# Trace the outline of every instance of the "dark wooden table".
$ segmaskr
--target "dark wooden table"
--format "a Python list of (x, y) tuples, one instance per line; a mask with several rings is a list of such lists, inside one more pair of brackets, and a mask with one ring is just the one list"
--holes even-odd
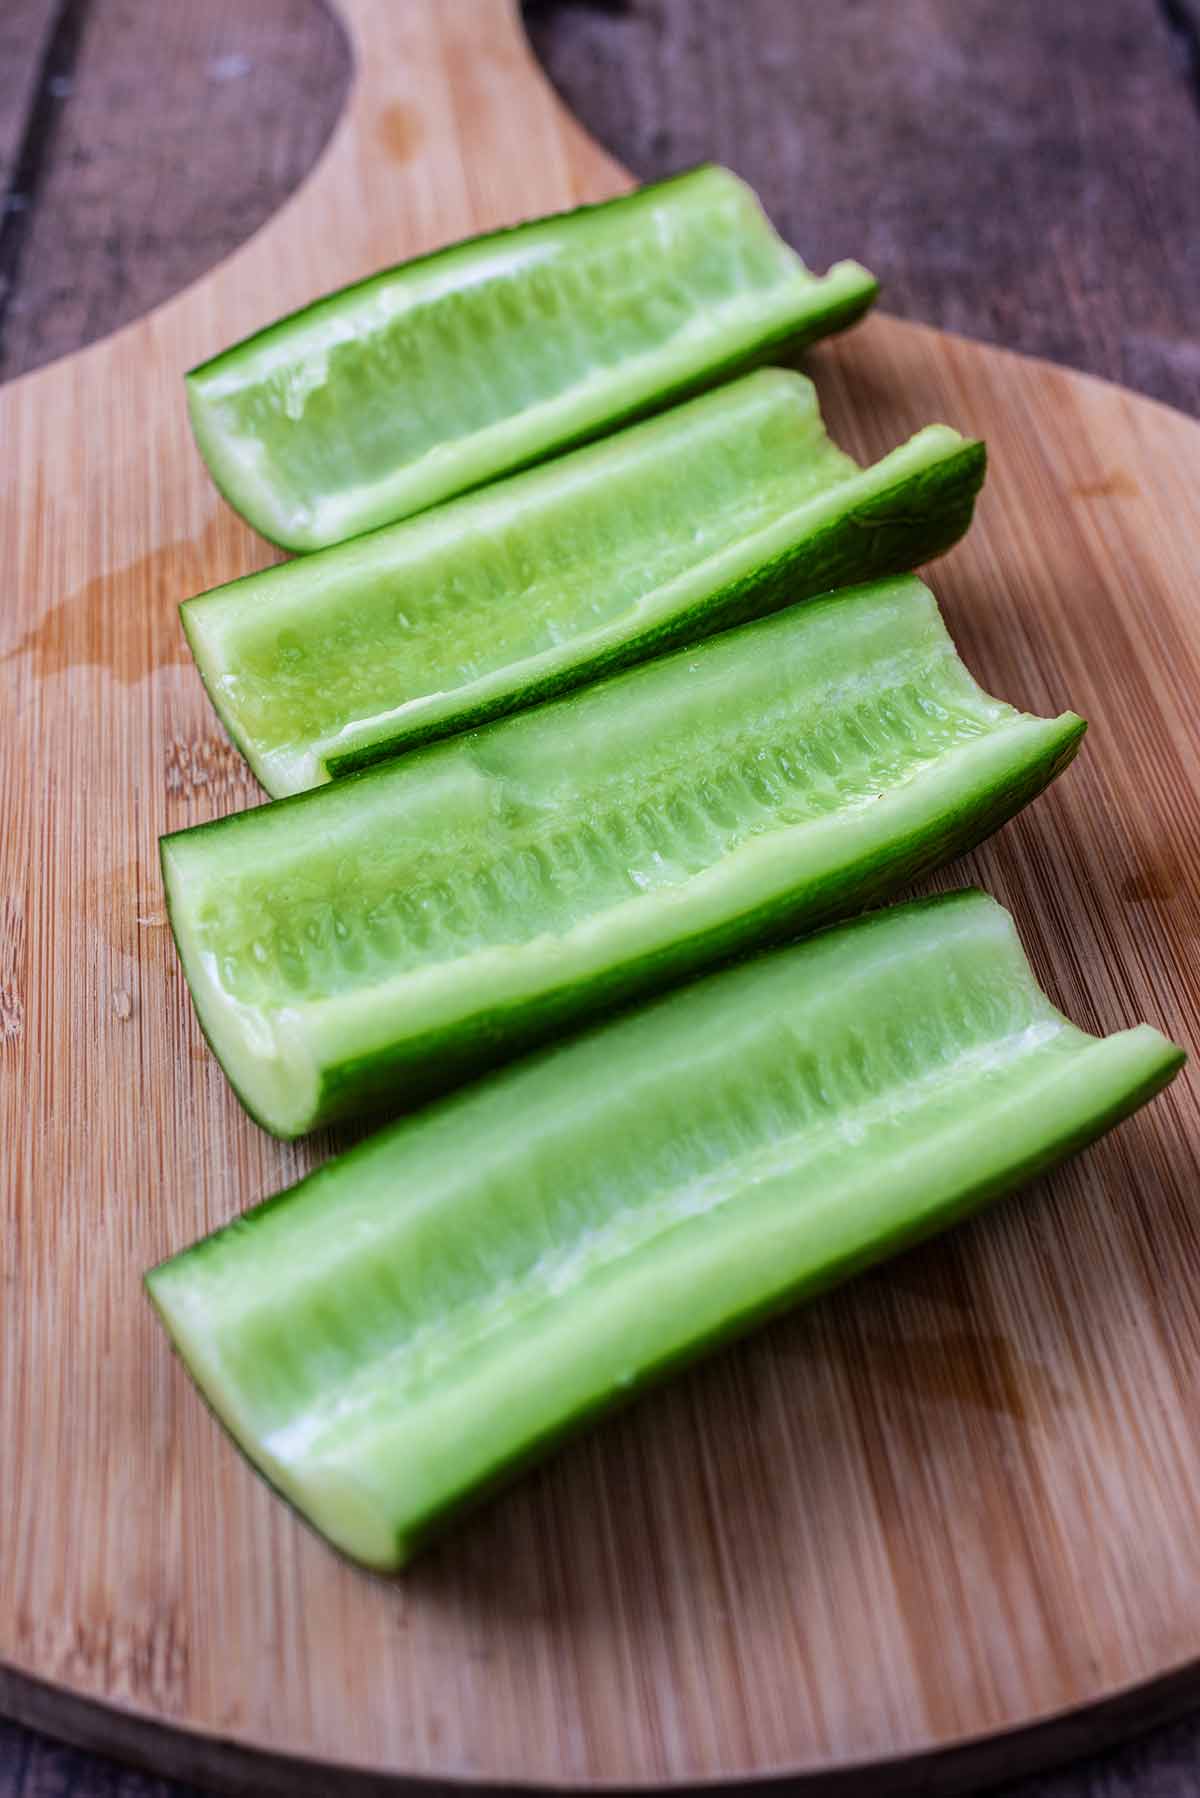
[[(571, 106), (629, 167), (648, 177), (709, 157), (730, 163), (757, 185), (778, 225), (815, 265), (855, 254), (881, 274), (891, 310), (1090, 369), (1200, 414), (1200, 0), (837, 0), (530, 0), (527, 17), (536, 48)], [(136, 316), (204, 271), (266, 219), (312, 164), (336, 121), (351, 69), (336, 21), (311, 0), (0, 0), (0, 380), (67, 352)], [(1189, 1719), (1115, 1752), (1009, 1789), (1012, 1798), (1180, 1798), (1200, 1792), (1200, 1719)], [(0, 1798), (182, 1798), (183, 1791), (0, 1723)]]

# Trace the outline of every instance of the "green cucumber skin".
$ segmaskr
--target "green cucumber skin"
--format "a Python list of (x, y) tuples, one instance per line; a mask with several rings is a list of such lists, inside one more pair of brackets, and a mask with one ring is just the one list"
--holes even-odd
[[(181, 620), (199, 672), (224, 728), (272, 797), (281, 798), (566, 692), (587, 681), (823, 591), (906, 571), (944, 552), (966, 532), (986, 469), (986, 448), (935, 425), (863, 470), (824, 431), (813, 385), (795, 372), (767, 369), (533, 471), (315, 555), (250, 574), (182, 602)], [(543, 619), (545, 635), (530, 635), (529, 617)]]
[[(808, 930), (878, 900), (979, 842), (1041, 791), (1073, 757), (1086, 726), (1071, 713), (1052, 721), (1026, 719), (982, 695), (956, 658), (929, 591), (911, 577), (876, 584), (761, 619), (561, 700), (328, 786), (163, 838), (162, 860), (169, 915), (204, 1030), (249, 1114), (274, 1134), (288, 1139), (346, 1117), (403, 1109), (607, 1006), (625, 1004), (724, 957)], [(726, 871), (725, 850), (708, 867), (709, 895), (695, 911), (693, 876), (679, 876), (609, 928), (611, 899), (564, 912), (535, 943), (519, 910), (500, 913), (501, 936), (479, 941), (421, 963), (383, 1003), (377, 982), (391, 978), (386, 967), (341, 1000), (306, 1010), (312, 990), (305, 974), (297, 1001), (275, 982), (261, 998), (204, 971), (236, 946), (210, 908), (242, 904), (220, 870), (275, 882), (281, 865), (297, 871), (306, 904), (341, 905), (327, 859), (372, 850), (378, 817), (383, 849), (402, 819), (396, 854), (411, 855), (411, 830), (445, 780), (494, 804), (532, 804), (537, 818), (592, 805), (612, 790), (612, 763), (593, 774), (588, 761), (603, 741), (634, 757), (675, 739), (672, 706), (687, 705), (708, 733), (707, 707), (717, 700), (720, 735), (752, 727), (751, 694), (773, 690), (801, 718), (798, 681), (832, 679), (865, 630), (874, 643), (937, 659), (961, 704), (982, 707), (978, 736), (965, 766), (948, 775), (941, 749), (913, 780), (870, 769), (868, 790), (892, 801), (881, 813), (869, 805), (828, 812), (815, 840), (771, 824), (768, 858), (749, 879)], [(472, 821), (472, 811), (452, 813), (436, 832), (467, 830), (469, 872), (510, 839)], [(501, 1002), (468, 992), (459, 973), (478, 954), (514, 987)], [(459, 998), (434, 1022), (446, 978)], [(405, 891), (399, 863), (381, 893)], [(988, 749), (992, 725), (1002, 729), (1003, 748)], [(578, 778), (569, 765), (582, 752), (586, 758)], [(373, 820), (365, 837), (355, 814)], [(626, 740), (610, 734), (623, 717)], [(421, 1007), (436, 1008), (422, 1029)]]
[[(400, 273), (422, 271), (451, 261), (468, 248), (483, 248), (522, 236), (532, 224), (544, 222), (538, 219), (516, 223), (443, 245), (433, 250), (379, 270), (354, 282), (328, 292), (307, 304), (271, 322), (188, 369), (185, 378), (195, 382), (237, 360), (250, 351), (285, 336), (300, 322), (338, 313), (346, 300), (378, 290)], [(674, 186), (691, 183), (694, 178), (719, 167), (711, 162), (703, 162), (609, 200), (590, 202), (548, 216), (558, 222), (585, 225), (592, 216), (619, 208), (638, 195), (662, 194)], [(861, 317), (873, 302), (874, 294), (863, 302), (856, 316)]]
[(941, 831), (894, 843), (878, 859), (803, 885), (783, 898), (727, 921), (722, 927), (679, 941), (669, 949), (596, 976), (584, 991), (577, 988), (499, 1011), (476, 1013), (468, 1035), (458, 1028), (414, 1038), (395, 1051), (343, 1063), (325, 1073), (317, 1124), (282, 1138), (288, 1141), (312, 1128), (357, 1117), (379, 1117), (395, 1111), (397, 1091), (402, 1088), (406, 1105), (418, 1105), (485, 1071), (500, 1059), (524, 1053), (553, 1036), (610, 1010), (625, 1007), (728, 958), (750, 954), (829, 925), (882, 902), (981, 843), (1037, 798), (1075, 758), (1087, 728), (1084, 720), (1073, 718), (1048, 756), (1020, 770), (1012, 780), (945, 821)]
[[(790, 552), (760, 566), (753, 574), (723, 586), (682, 616), (568, 668), (528, 682), (519, 695), (468, 707), (452, 719), (400, 728), (387, 738), (325, 761), (326, 770), (336, 779), (463, 729), (475, 728), (512, 712), (561, 696), (592, 680), (822, 593), (908, 571), (945, 554), (966, 535), (986, 473), (986, 445), (972, 440), (943, 460), (848, 512)], [(224, 726), (243, 755), (246, 751), (226, 716)]]
[[(335, 536), (279, 529), (262, 507), (237, 490), (221, 472), (216, 454), (210, 453), (208, 424), (204, 415), (206, 381), (248, 360), (252, 351), (282, 339), (302, 325), (336, 315), (350, 301), (359, 299), (401, 276), (452, 262), (465, 253), (504, 243), (548, 221), (535, 219), (447, 246), (407, 262), (389, 267), (294, 311), (192, 368), (185, 377), (188, 411), (194, 437), (217, 491), (271, 545), (298, 555), (347, 540), (398, 518), (414, 515), (448, 499), (489, 485), (495, 478), (530, 468), (561, 452), (596, 439), (775, 359), (781, 352), (798, 353), (816, 340), (848, 329), (863, 318), (878, 298), (879, 284), (869, 272), (854, 265), (857, 278), (852, 291), (823, 296), (820, 305), (723, 353), (714, 350), (703, 368), (661, 380), (657, 387), (625, 402), (613, 402), (601, 416), (566, 425), (529, 444), (528, 450), (506, 455), (478, 477), (454, 478), (426, 499), (385, 507)], [(585, 230), (591, 218), (707, 176), (728, 174), (711, 164), (703, 164), (623, 196), (550, 216), (554, 225)], [(813, 275), (814, 286), (824, 278)]]
[[(614, 1415), (709, 1354), (742, 1340), (757, 1328), (781, 1317), (911, 1248), (934, 1239), (990, 1205), (1010, 1195), (1087, 1149), (1165, 1090), (1187, 1063), (1186, 1051), (1167, 1042), (1162, 1061), (1139, 1082), (1078, 1126), (998, 1174), (962, 1191), (953, 1204), (933, 1215), (894, 1230), (858, 1253), (826, 1267), (688, 1343), (686, 1347), (639, 1371), (627, 1387), (597, 1395), (595, 1402), (524, 1446), (518, 1454), (496, 1465), (488, 1475), (448, 1497), (444, 1504), (408, 1529), (397, 1545), (394, 1571), (400, 1571), (414, 1557), (442, 1537), (460, 1519), (506, 1489), (524, 1473), (592, 1425)], [(229, 1438), (262, 1477), (262, 1472), (233, 1437)], [(279, 1494), (294, 1512), (298, 1509), (286, 1494)], [(227, 1437), (231, 1432), (215, 1412)]]
[[(1183, 1051), (1146, 1029), (1109, 1040), (1110, 1045), (1141, 1039), (1120, 1081), (1109, 1076), (1098, 1100), (1057, 1106), (1053, 1121), (1032, 1140), (1010, 1144), (1001, 1121), (990, 1118), (988, 1079), (984, 1077), (970, 1120), (984, 1147), (978, 1169), (929, 1203), (911, 1205), (864, 1239), (825, 1255), (810, 1248), (804, 1268), (690, 1336), (668, 1350), (637, 1362), (630, 1377), (614, 1384), (598, 1377), (586, 1403), (574, 1405), (547, 1428), (520, 1436), (486, 1465), (467, 1468), (459, 1485), (447, 1479), (427, 1509), (406, 1514), (387, 1552), (365, 1552), (351, 1539), (330, 1538), (341, 1551), (383, 1570), (399, 1567), (464, 1511), (477, 1504), (560, 1441), (717, 1346), (914, 1243), (931, 1236), (1081, 1150), (1164, 1088), (1184, 1064)], [(303, 1203), (310, 1190), (333, 1215), (341, 1193), (353, 1194), (360, 1167), (369, 1188), (373, 1170), (384, 1157), (395, 1156), (397, 1204), (415, 1199), (412, 1175), (404, 1173), (407, 1144), (442, 1117), (460, 1165), (489, 1167), (488, 1117), (511, 1105), (511, 1140), (523, 1142), (522, 1109), (533, 1104), (527, 1123), (536, 1138), (538, 1093), (543, 1109), (558, 1087), (565, 1094), (579, 1091), (578, 1081), (596, 1077), (597, 1049), (607, 1046), (619, 1066), (644, 1067), (647, 1037), (683, 1008), (729, 996), (733, 1029), (740, 1027), (736, 983), (751, 966), (719, 973), (659, 1000), (640, 1015), (601, 1026), (561, 1048), (544, 1051), (414, 1118), (403, 1120), (325, 1165), (296, 1186), (271, 1197), (231, 1225), (152, 1270), (146, 1278), (150, 1298), (213, 1411), (257, 1469), (271, 1479), (251, 1440), (239, 1435), (199, 1366), (189, 1359), (186, 1322), (181, 1329), (180, 1287), (186, 1296), (193, 1264), (203, 1280), (204, 1258), (228, 1243), (236, 1254), (239, 1242), (253, 1259), (256, 1225), (269, 1215)], [(979, 893), (958, 892), (873, 914), (824, 934), (827, 940), (861, 938), (869, 955), (872, 937), (889, 931), (896, 937), (927, 920), (953, 931), (957, 919), (1005, 913)], [(823, 945), (819, 937), (800, 947), (763, 956), (758, 966), (787, 962)], [(865, 1188), (873, 1152), (884, 1156), (874, 1183), (886, 1178), (887, 1153), (868, 1146), (862, 1155)], [(631, 1029), (643, 1032), (631, 1065), (621, 1051)], [(1100, 1042), (1064, 1026), (1081, 1047), (1101, 1048)], [(806, 1192), (802, 1157), (796, 1164), (797, 1199)], [(567, 1307), (573, 1304), (570, 1288), (555, 1287), (556, 1300)], [(454, 1429), (454, 1391), (447, 1397), (447, 1430)], [(271, 1481), (304, 1517), (303, 1501)], [(711, 1019), (705, 1042), (725, 1040)], [(932, 1148), (929, 1175), (937, 1191), (937, 1155)], [(472, 1129), (477, 1117), (484, 1135), (473, 1145)], [(1046, 1017), (1058, 1017), (1039, 995)], [(863, 1027), (869, 1033), (872, 1013), (866, 1012)], [(1036, 991), (1026, 964), (1023, 977)]]
[[(467, 1030), (458, 1025), (409, 1039), (393, 1050), (348, 1060), (324, 1071), (318, 1105), (311, 1119), (293, 1130), (283, 1129), (265, 1117), (225, 1068), (241, 1104), (255, 1123), (282, 1141), (296, 1140), (325, 1126), (358, 1118), (377, 1118), (416, 1106), (483, 1072), (499, 1060), (527, 1052), (560, 1031), (643, 998), (722, 959), (777, 944), (842, 919), (891, 896), (983, 842), (1043, 792), (1074, 759), (1086, 731), (1086, 721), (1071, 716), (1053, 750), (975, 805), (946, 820), (942, 831), (892, 846), (877, 860), (804, 887), (779, 900), (663, 951), (597, 976), (590, 983), (499, 1010), (476, 1012)], [(171, 885), (165, 859), (172, 837), (160, 841), (168, 916), (176, 929)], [(221, 1052), (199, 1012), (201, 1032), (223, 1067)], [(272, 803), (289, 806), (305, 801), (307, 794)]]
[[(530, 453), (507, 462), (487, 477), (450, 488), (437, 499), (388, 519), (378, 518), (340, 541), (347, 541), (402, 517), (417, 516), (448, 500), (483, 490), (497, 480), (540, 465), (565, 452), (603, 438), (620, 429), (646, 419), (735, 378), (770, 365), (785, 355), (793, 356), (828, 336), (838, 335), (861, 322), (877, 301), (880, 286), (875, 282), (854, 297), (827, 301), (820, 314), (799, 324), (764, 335), (750, 348), (712, 362), (701, 375), (664, 384), (651, 398), (611, 411), (601, 423), (563, 432)], [(214, 467), (200, 441), (202, 428), (197, 422), (192, 381), (202, 373), (199, 368), (186, 376), (189, 419), (209, 476), (218, 494), (268, 545), (289, 555), (304, 556), (332, 546), (333, 542), (313, 541), (301, 535), (288, 536), (268, 528), (260, 514), (253, 515)], [(220, 356), (201, 367), (206, 368), (219, 364)]]
[[(1162, 1062), (1134, 1086), (1083, 1123), (1010, 1168), (963, 1191), (950, 1206), (879, 1239), (859, 1253), (827, 1266), (691, 1341), (686, 1347), (639, 1371), (627, 1386), (597, 1395), (594, 1402), (526, 1444), (510, 1458), (497, 1462), (489, 1474), (448, 1496), (443, 1505), (407, 1527), (387, 1571), (398, 1572), (462, 1520), (588, 1428), (615, 1415), (710, 1354), (725, 1348), (905, 1251), (933, 1239), (1055, 1169), (1089, 1147), (1165, 1090), (1187, 1063), (1186, 1052), (1168, 1043)], [(258, 1465), (205, 1398), (206, 1405), (237, 1450), (308, 1527), (329, 1540)], [(355, 1557), (335, 1542), (333, 1548), (353, 1561)], [(169, 1324), (155, 1298), (155, 1307), (169, 1331)]]

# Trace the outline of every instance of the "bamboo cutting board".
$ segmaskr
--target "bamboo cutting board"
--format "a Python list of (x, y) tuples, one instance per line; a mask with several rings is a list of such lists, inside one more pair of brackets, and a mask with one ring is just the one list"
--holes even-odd
[[(0, 391), (6, 598), (0, 624), (0, 1707), (53, 1730), (202, 1781), (292, 1793), (389, 1789), (397, 1779), (630, 1784), (804, 1773), (812, 1790), (948, 1789), (1080, 1747), (1200, 1693), (1200, 1139), (1195, 1075), (1083, 1159), (999, 1210), (760, 1334), (585, 1438), (487, 1508), (397, 1582), (368, 1577), (338, 1559), (249, 1471), (200, 1404), (140, 1294), (143, 1269), (297, 1175), (330, 1146), (281, 1147), (248, 1123), (200, 1039), (169, 940), (156, 868), (156, 837), (260, 797), (207, 707), (175, 617), (181, 597), (262, 564), (269, 553), (216, 497), (187, 435), (181, 379), (185, 367), (315, 293), (462, 234), (619, 191), (628, 180), (564, 115), (530, 61), (511, 0), (341, 0), (359, 68), (349, 110), (316, 174), (264, 232), (194, 289), (114, 338)], [(1093, 727), (1080, 761), (1059, 787), (944, 881), (978, 880), (1014, 909), (1041, 976), (1073, 1019), (1106, 1031), (1143, 1019), (1200, 1044), (1200, 425), (1101, 382), (881, 317), (809, 358), (835, 436), (869, 458), (935, 417), (988, 438), (993, 470), (973, 535), (934, 576), (952, 632), (985, 686), (1032, 710), (1081, 709)]]

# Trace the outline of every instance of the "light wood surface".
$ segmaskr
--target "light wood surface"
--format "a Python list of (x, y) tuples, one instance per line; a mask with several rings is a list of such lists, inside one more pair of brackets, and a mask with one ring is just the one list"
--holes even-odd
[[(105, 343), (0, 390), (3, 454), (0, 817), (0, 1706), (67, 1734), (254, 1791), (344, 1790), (345, 1772), (489, 1780), (655, 1782), (800, 1769), (882, 1789), (1016, 1768), (1023, 1756), (1080, 1746), (1068, 1720), (1018, 1742), (994, 1738), (1152, 1680), (1108, 1713), (1128, 1723), (1200, 1686), (1200, 1193), (1195, 1075), (1086, 1158), (980, 1221), (768, 1330), (593, 1433), (482, 1512), (400, 1581), (373, 1580), (336, 1559), (239, 1460), (174, 1363), (139, 1289), (144, 1268), (296, 1175), (330, 1146), (280, 1147), (246, 1121), (198, 1035), (166, 929), (156, 867), (157, 834), (256, 801), (257, 791), (208, 710), (175, 619), (178, 599), (269, 559), (212, 491), (187, 433), (180, 374), (200, 357), (320, 290), (464, 233), (617, 191), (627, 180), (566, 118), (531, 63), (509, 0), (342, 0), (358, 75), (345, 118), (308, 184), (242, 252), (179, 299)], [(882, 318), (808, 358), (835, 435), (866, 458), (935, 417), (987, 436), (994, 464), (975, 532), (934, 578), (965, 659), (990, 689), (1035, 710), (1076, 706), (1093, 724), (1081, 760), (1057, 789), (943, 883), (978, 880), (1014, 909), (1041, 976), (1074, 1019), (1101, 1030), (1143, 1019), (1199, 1044), (1200, 425), (1097, 381)]]

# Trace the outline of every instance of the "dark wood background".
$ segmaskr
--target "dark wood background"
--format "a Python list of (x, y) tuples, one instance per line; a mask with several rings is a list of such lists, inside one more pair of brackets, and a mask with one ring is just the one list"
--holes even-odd
[[(526, 17), (537, 51), (572, 108), (628, 166), (647, 178), (708, 157), (730, 163), (758, 187), (779, 227), (816, 266), (853, 254), (880, 273), (890, 310), (1090, 369), (1200, 414), (1200, 0), (753, 0), (529, 0)], [(311, 166), (335, 123), (351, 72), (342, 32), (317, 0), (0, 0), (0, 379), (10, 378), (111, 331), (194, 279), (265, 221)], [(1200, 1718), (1009, 1791), (1009, 1798), (1188, 1798), (1200, 1792)], [(184, 1788), (142, 1777), (0, 1723), (0, 1798), (184, 1798)]]

